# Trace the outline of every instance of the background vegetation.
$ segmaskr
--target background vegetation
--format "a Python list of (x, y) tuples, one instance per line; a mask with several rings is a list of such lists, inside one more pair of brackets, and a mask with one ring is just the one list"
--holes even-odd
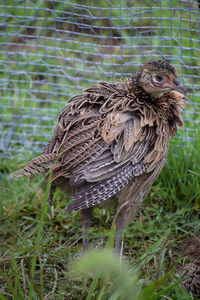
[[(152, 299), (194, 299), (181, 288), (181, 269), (187, 260), (184, 253), (186, 240), (191, 235), (196, 235), (199, 230), (200, 180), (200, 136), (198, 128), (200, 120), (199, 83), (200, 58), (199, 53), (199, 15), (198, 6), (195, 1), (141, 1), (101, 1), (101, 10), (95, 1), (27, 1), (15, 2), (8, 0), (2, 5), (1, 48), (0, 54), (1, 90), (1, 117), (0, 205), (0, 299), (125, 299), (147, 300)], [(91, 247), (96, 250), (83, 257), (81, 253), (82, 248), (80, 218), (79, 213), (65, 214), (65, 209), (69, 200), (60, 190), (56, 191), (53, 217), (47, 203), (48, 187), (44, 186), (42, 176), (12, 180), (8, 175), (19, 166), (19, 162), (26, 161), (39, 152), (50, 136), (56, 118), (69, 97), (100, 80), (116, 80), (130, 73), (143, 63), (153, 58), (162, 58), (163, 55), (174, 63), (188, 92), (188, 100), (184, 116), (185, 126), (176, 139), (172, 140), (167, 164), (136, 217), (124, 233), (124, 252), (120, 262), (111, 254), (115, 231), (112, 225), (113, 211), (95, 209), (93, 227), (90, 231)]]
[(199, 71), (200, 65), (199, 34), (200, 22), (198, 6), (195, 1), (181, 0), (163, 1), (137, 0), (123, 0), (119, 1), (104, 0), (97, 2), (93, 0), (83, 1), (54, 0), (50, 1), (24, 1), (14, 2), (10, 0), (1, 5), (2, 12), (1, 16), (2, 24), (0, 28), (0, 60), (1, 66), (0, 70), (1, 80), (0, 91), (1, 95), (0, 132), (1, 136), (0, 149), (2, 155), (21, 153), (24, 161), (24, 153), (31, 152), (40, 152), (50, 136), (57, 117), (71, 96), (94, 84), (98, 81), (109, 80), (120, 80), (134, 71), (136, 71), (141, 64), (153, 59), (169, 59), (178, 69), (180, 78), (187, 90), (189, 98), (184, 117), (186, 124), (183, 135), (185, 140), (190, 140), (194, 135), (200, 123), (200, 107), (199, 100), (200, 78)]

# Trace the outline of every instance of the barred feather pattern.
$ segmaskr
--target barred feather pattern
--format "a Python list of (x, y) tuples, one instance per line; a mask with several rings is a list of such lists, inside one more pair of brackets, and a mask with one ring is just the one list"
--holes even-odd
[(45, 173), (49, 171), (53, 165), (55, 160), (57, 159), (57, 155), (53, 154), (49, 153), (51, 154), (43, 154), (35, 158), (29, 162), (27, 163), (25, 167), (11, 174), (12, 179), (13, 178), (16, 178), (29, 175), (34, 175), (40, 173)]
[(71, 204), (68, 206), (66, 211), (69, 212), (75, 210), (84, 209), (98, 204), (108, 199), (119, 192), (129, 181), (132, 177), (133, 169), (133, 167), (129, 161), (129, 164), (125, 166), (115, 175), (112, 176), (107, 179), (100, 182), (97, 183), (99, 184), (94, 183), (90, 183), (84, 184), (84, 188), (75, 189)]
[(192, 263), (194, 264), (188, 264), (186, 267), (188, 270), (184, 272), (183, 276), (186, 278), (182, 283), (182, 285), (186, 291), (192, 294), (193, 296), (194, 297), (200, 299), (200, 264), (196, 264)]
[(188, 240), (186, 244), (186, 253), (188, 258), (187, 261), (189, 261), (184, 267), (182, 274), (182, 275), (184, 279), (182, 283), (182, 285), (186, 291), (193, 295), (193, 297), (200, 299), (200, 234), (199, 234), (195, 237), (193, 237)]

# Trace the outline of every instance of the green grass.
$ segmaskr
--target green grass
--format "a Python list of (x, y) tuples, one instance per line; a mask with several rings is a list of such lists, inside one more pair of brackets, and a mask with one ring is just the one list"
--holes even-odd
[(56, 191), (54, 204), (55, 214), (52, 219), (47, 202), (48, 191), (49, 187), (44, 187), (42, 176), (28, 177), (13, 180), (9, 177), (9, 173), (18, 167), (14, 159), (1, 162), (1, 200), (0, 215), (1, 219), (0, 228), (0, 299), (110, 299), (134, 299), (139, 300), (146, 299), (193, 299), (182, 288), (179, 283), (181, 279), (178, 270), (183, 264), (185, 260), (184, 250), (186, 241), (189, 236), (197, 234), (200, 230), (199, 216), (200, 196), (200, 162), (199, 155), (200, 147), (199, 138), (189, 148), (185, 147), (184, 143), (176, 140), (171, 144), (168, 160), (161, 175), (152, 188), (150, 193), (135, 218), (126, 229), (124, 236), (124, 254), (122, 260), (118, 261), (112, 254), (112, 248), (114, 239), (113, 212), (102, 209), (95, 209), (94, 214), (93, 226), (90, 230), (90, 245), (94, 250), (83, 256), (81, 250), (82, 246), (80, 218), (79, 213), (65, 214), (65, 208), (69, 200), (60, 190)]

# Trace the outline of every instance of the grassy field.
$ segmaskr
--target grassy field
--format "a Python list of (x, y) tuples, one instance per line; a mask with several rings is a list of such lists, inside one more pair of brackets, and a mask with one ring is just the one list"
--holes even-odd
[(171, 144), (168, 161), (161, 175), (152, 188), (150, 193), (136, 217), (127, 228), (124, 237), (124, 254), (119, 262), (112, 254), (112, 248), (114, 236), (114, 227), (112, 226), (113, 212), (99, 209), (95, 209), (93, 226), (90, 231), (90, 238), (91, 248), (96, 250), (82, 257), (82, 247), (80, 217), (78, 212), (66, 215), (65, 211), (68, 201), (62, 191), (56, 190), (54, 206), (54, 216), (52, 217), (47, 201), (48, 191), (48, 186), (44, 187), (42, 176), (13, 180), (9, 177), (9, 173), (18, 167), (14, 159), (1, 162), (1, 202), (0, 215), (1, 219), (0, 234), (1, 253), (0, 262), (0, 299), (111, 299), (147, 299), (193, 299), (180, 286), (181, 277), (179, 271), (187, 260), (184, 253), (185, 242), (189, 237), (200, 231), (199, 213), (200, 199), (200, 157), (200, 138), (190, 149), (180, 142), (177, 148), (177, 140)]
[[(199, 85), (199, 15), (196, 1), (153, 1), (147, 0), (143, 1), (135, 0), (131, 11), (132, 1), (100, 1), (103, 10), (99, 9), (93, 0), (82, 1), (83, 7), (79, 7), (80, 1), (14, 1), (4, 1), (0, 42), (2, 47), (0, 51), (1, 98), (0, 131), (1, 136), (0, 161), (0, 300), (11, 299), (48, 300), (52, 299), (121, 300), (145, 300), (162, 299), (185, 300), (193, 298), (182, 289), (180, 270), (187, 261), (184, 253), (186, 240), (200, 231), (199, 213), (200, 201), (200, 134), (198, 127), (200, 122)], [(188, 93), (189, 100), (184, 114), (185, 126), (178, 137), (172, 141), (167, 163), (136, 216), (124, 233), (124, 251), (120, 262), (111, 254), (115, 233), (115, 229), (112, 223), (114, 212), (95, 208), (93, 226), (90, 231), (91, 252), (83, 256), (80, 219), (79, 213), (66, 214), (65, 209), (69, 200), (59, 189), (55, 192), (54, 217), (51, 213), (47, 201), (49, 187), (44, 185), (42, 176), (12, 180), (8, 175), (18, 168), (20, 163), (32, 158), (48, 140), (57, 117), (69, 97), (100, 80), (116, 80), (138, 68), (142, 63), (154, 58), (162, 58), (163, 55), (175, 64)], [(92, 6), (89, 11), (84, 5)]]

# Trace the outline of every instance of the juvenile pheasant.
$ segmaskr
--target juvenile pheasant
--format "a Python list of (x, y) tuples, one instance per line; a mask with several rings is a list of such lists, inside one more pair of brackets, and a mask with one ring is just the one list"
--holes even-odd
[(186, 253), (190, 262), (184, 268), (183, 277), (185, 278), (182, 284), (186, 291), (190, 293), (196, 298), (200, 299), (200, 233), (197, 237), (193, 237), (189, 239), (186, 245)]
[(121, 240), (120, 236), (125, 226), (130, 220), (148, 193), (152, 184), (160, 173), (165, 163), (168, 150), (169, 138), (176, 133), (177, 127), (184, 125), (181, 118), (186, 92), (184, 88), (177, 77), (177, 73), (174, 67), (166, 61), (159, 60), (147, 63), (138, 71), (120, 83), (111, 83), (101, 82), (94, 86), (83, 91), (83, 93), (70, 99), (60, 116), (52, 137), (46, 146), (42, 154), (31, 161), (24, 168), (13, 173), (11, 177), (18, 177), (40, 173), (45, 173), (52, 169), (52, 184), (49, 199), (52, 204), (54, 191), (57, 186), (63, 186), (71, 196), (72, 200), (66, 211), (81, 210), (82, 220), (84, 228), (83, 247), (87, 249), (87, 229), (90, 223), (92, 207), (98, 204), (105, 204), (109, 198), (115, 206), (115, 221), (118, 234), (115, 243), (116, 250), (119, 254)]

